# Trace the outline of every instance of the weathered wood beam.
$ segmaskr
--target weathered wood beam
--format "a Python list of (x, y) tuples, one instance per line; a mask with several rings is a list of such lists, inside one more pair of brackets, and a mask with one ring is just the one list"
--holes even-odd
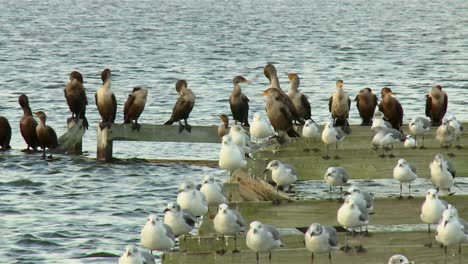
[(65, 153), (78, 155), (82, 154), (82, 138), (85, 132), (83, 125), (83, 122), (80, 118), (77, 123), (75, 119), (68, 119), (67, 122), (68, 130), (62, 135), (58, 139), (59, 146), (55, 149), (54, 149), (53, 153)]

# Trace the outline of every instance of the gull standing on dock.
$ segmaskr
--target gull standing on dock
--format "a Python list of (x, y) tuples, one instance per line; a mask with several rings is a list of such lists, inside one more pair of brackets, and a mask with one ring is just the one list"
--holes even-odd
[(46, 124), (46, 118), (47, 118), (46, 114), (42, 111), (39, 111), (34, 114), (39, 118), (40, 122), (36, 127), (36, 132), (38, 140), (38, 144), (42, 149), (43, 154), (42, 157), (44, 160), (46, 157), (46, 148), (48, 148), (50, 152), (49, 158), (52, 158), (52, 150), (53, 150), (58, 147), (58, 139), (55, 130), (51, 127), (47, 125)]
[(83, 120), (83, 127), (88, 130), (89, 125), (86, 117), (85, 116), (86, 110), (86, 106), (88, 102), (84, 86), (83, 85), (83, 78), (81, 74), (77, 71), (70, 72), (69, 81), (64, 90), (64, 94), (69, 108), (72, 113), (72, 119), (76, 117)]
[(454, 146), (458, 149), (462, 149), (463, 148), (460, 143), (461, 135), (463, 133), (464, 129), (461, 122), (457, 120), (455, 116), (453, 115), (451, 115), (448, 120), (449, 121), (449, 125), (454, 128), (455, 135), (455, 139), (458, 145)]
[(430, 118), (432, 126), (439, 126), (443, 119), (447, 110), (448, 98), (446, 92), (441, 89), (443, 88), (439, 85), (434, 85), (426, 96), (426, 103), (425, 112), (426, 116)]
[(372, 93), (372, 89), (367, 87), (365, 88), (360, 90), (358, 95), (355, 97), (354, 101), (356, 101), (356, 106), (359, 112), (359, 114), (362, 120), (361, 126), (371, 126), (372, 124), (372, 118), (374, 115), (375, 110), (378, 103), (378, 99), (376, 95)]
[(413, 261), (409, 261), (407, 257), (403, 255), (399, 254), (398, 254), (391, 256), (388, 262), (388, 264), (416, 264)]
[[(266, 96), (266, 109), (267, 113), (270, 123), (276, 131), (280, 131), (288, 134), (289, 137), (299, 137), (299, 135), (293, 128), (293, 122), (295, 119), (287, 104), (285, 103), (286, 101), (283, 97), (290, 98), (284, 94), (279, 89), (275, 88), (269, 88), (263, 92), (263, 95)], [(284, 140), (284, 133), (280, 136), (279, 142), (282, 143)]]
[(406, 135), (406, 137), (404, 143), (404, 147), (406, 148), (410, 148), (414, 149), (417, 148), (417, 143), (414, 137), (410, 135)]
[(237, 253), (241, 252), (237, 248), (237, 235), (242, 232), (244, 232), (246, 228), (246, 224), (243, 218), (240, 213), (235, 210), (231, 210), (228, 205), (223, 203), (219, 205), (217, 214), (213, 220), (215, 232), (222, 237), (222, 249), (216, 253), (224, 254), (226, 252), (224, 248), (225, 240), (225, 236), (230, 235), (234, 236), (234, 240), (235, 244), (234, 248), (233, 253)]
[(367, 208), (369, 213), (373, 212), (374, 204), (374, 197), (373, 193), (368, 192), (360, 189), (360, 188), (356, 186), (352, 186), (348, 188), (349, 189), (345, 192), (345, 196), (352, 196), (356, 197), (356, 202), (359, 204), (363, 205)]
[(439, 199), (436, 189), (428, 189), (426, 193), (426, 198), (422, 205), (421, 210), (420, 218), (423, 222), (427, 224), (428, 228), (428, 244), (424, 245), (428, 247), (432, 247), (432, 244), (430, 230), (430, 225), (439, 223), (442, 218), (442, 214), (448, 205), (446, 201)]
[(409, 190), (407, 199), (412, 199), (411, 192), (411, 183), (416, 180), (417, 176), (416, 168), (412, 165), (408, 163), (405, 159), (399, 159), (397, 165), (394, 167), (393, 172), (393, 177), (400, 182), (400, 194), (399, 199), (402, 199), (403, 197), (402, 193), (403, 183), (408, 183), (409, 187)]
[(441, 243), (444, 247), (444, 263), (447, 263), (447, 247), (455, 245), (458, 245), (459, 263), (463, 263), (461, 261), (462, 256), (461, 253), (461, 244), (468, 241), (468, 232), (460, 222), (455, 212), (451, 209), (446, 209), (442, 214), (442, 218), (437, 227), (437, 231), (436, 240)]
[(378, 149), (379, 147), (382, 148), (382, 153), (378, 156), (382, 158), (386, 156), (385, 154), (387, 150), (391, 151), (389, 155), (390, 158), (396, 157), (393, 154), (394, 143), (395, 144), (396, 144), (405, 140), (406, 139), (405, 135), (398, 130), (390, 128), (379, 128), (374, 131), (374, 133), (375, 133), (373, 137), (371, 142), (373, 149)]
[(233, 78), (233, 83), (234, 87), (229, 99), (230, 108), (233, 116), (234, 124), (237, 124), (238, 120), (243, 126), (250, 126), (248, 121), (249, 105), (249, 100), (247, 96), (243, 94), (241, 90), (240, 83), (251, 83), (242, 76), (237, 76)]
[[(175, 122), (179, 122), (179, 134), (185, 129), (190, 133), (192, 127), (186, 122), (195, 104), (196, 98), (192, 90), (187, 88), (187, 82), (184, 80), (180, 80), (176, 82), (176, 90), (179, 95), (179, 97), (175, 104), (173, 108), (172, 113), (170, 119), (163, 125), (171, 125)], [(181, 122), (181, 120), (184, 120), (184, 126)]]
[(374, 132), (381, 128), (392, 128), (392, 126), (389, 122), (384, 120), (384, 114), (380, 111), (376, 111), (372, 120), (372, 122), (371, 131)]
[(342, 167), (329, 167), (325, 173), (324, 177), (324, 181), (329, 185), (329, 189), (330, 201), (332, 198), (332, 186), (340, 186), (340, 198), (338, 199), (342, 200), (343, 191), (342, 190), (343, 185), (347, 183), (349, 178), (349, 175), (347, 171)]
[(33, 117), (31, 109), (29, 105), (29, 101), (28, 97), (24, 94), (19, 96), (18, 101), (23, 110), (23, 115), (20, 120), (20, 130), (21, 134), (27, 145), (27, 147), (24, 151), (34, 150), (37, 150), (38, 142), (36, 130), (36, 126), (38, 125), (37, 121)]
[(271, 251), (275, 249), (281, 247), (285, 247), (281, 240), (279, 233), (276, 228), (270, 225), (264, 224), (258, 221), (254, 221), (250, 223), (250, 228), (247, 233), (246, 240), (247, 247), (252, 250), (256, 252), (256, 263), (259, 264), (259, 253), (269, 253), (269, 258), (270, 264), (272, 256)]
[(420, 135), (422, 138), (422, 144), (420, 148), (421, 149), (425, 149), (424, 144), (424, 135), (429, 132), (431, 125), (430, 120), (423, 117), (416, 117), (412, 119), (412, 120), (409, 124), (409, 129), (411, 133), (415, 136), (415, 140), (417, 140), (417, 136)]
[[(345, 134), (341, 129), (341, 128), (332, 126), (331, 122), (327, 122), (325, 125), (321, 136), (322, 140), (326, 145), (327, 152), (325, 156), (322, 157), (327, 160), (331, 158), (329, 155), (329, 145), (334, 144), (335, 144), (335, 150), (337, 153), (338, 147), (338, 143), (345, 139)], [(335, 159), (339, 159), (340, 157), (335, 152)]]
[(450, 126), (449, 122), (448, 120), (444, 118), (441, 125), (437, 128), (435, 139), (440, 143), (441, 148), (450, 148), (455, 139), (456, 136), (454, 127)]
[(151, 255), (153, 250), (163, 251), (167, 251), (173, 248), (175, 243), (174, 242), (175, 238), (174, 234), (169, 226), (163, 223), (156, 215), (150, 214), (147, 219), (147, 221), (141, 231), (140, 237), (141, 245), (151, 251)]
[(299, 117), (303, 120), (307, 120), (311, 119), (311, 106), (308, 99), (303, 93), (298, 90), (300, 84), (300, 80), (298, 75), (294, 73), (290, 73), (289, 72), (288, 77), (290, 81), (290, 87), (288, 93), (288, 97), (290, 98), (294, 105), (298, 113)]
[(237, 145), (233, 143), (231, 135), (228, 134), (222, 138), (222, 143), (221, 148), (219, 154), (219, 167), (226, 170), (229, 179), (232, 171), (238, 169), (246, 167), (247, 163), (243, 152)]
[(250, 142), (250, 138), (247, 134), (243, 127), (241, 125), (235, 124), (230, 129), (229, 134), (232, 138), (232, 142), (238, 146), (242, 151), (245, 155), (251, 153)]
[(381, 95), (382, 99), (379, 105), (379, 110), (383, 113), (385, 118), (389, 121), (392, 126), (392, 128), (401, 131), (401, 127), (403, 122), (403, 113), (404, 115), (403, 109), (400, 103), (393, 95), (394, 95), (391, 89), (387, 87), (381, 88)]
[[(319, 139), (321, 135), (319, 125), (311, 119), (307, 119), (309, 120), (306, 120), (304, 125), (302, 129), (302, 137), (306, 139), (307, 143), (307, 148), (303, 150), (307, 152), (310, 150), (310, 139), (313, 139), (315, 144), (318, 138)], [(318, 152), (319, 150), (316, 146), (313, 150), (314, 152)]]
[(111, 71), (106, 68), (101, 73), (101, 78), (103, 85), (96, 90), (95, 97), (95, 102), (102, 120), (99, 125), (100, 129), (103, 130), (106, 126), (110, 129), (116, 118), (117, 106), (116, 98), (114, 94), (111, 90)]
[(360, 206), (357, 196), (347, 196), (343, 204), (339, 209), (337, 215), (337, 220), (339, 224), (343, 226), (347, 229), (346, 236), (346, 246), (343, 247), (342, 250), (347, 253), (351, 248), (348, 243), (348, 238), (349, 228), (359, 228), (361, 232), (360, 237), (360, 245), (356, 249), (357, 253), (365, 252), (362, 241), (363, 241), (363, 237), (362, 226), (367, 225), (368, 223), (369, 214), (367, 208), (364, 206)]
[(12, 131), (11, 133), (11, 126), (7, 118), (0, 116), (0, 150), (2, 150), (2, 151), (11, 149), (10, 143)]
[(201, 192), (197, 190), (193, 184), (189, 182), (183, 182), (179, 187), (179, 193), (177, 197), (177, 202), (181, 208), (189, 211), (197, 217), (203, 216), (208, 211), (208, 207), (205, 195)]
[(280, 187), (285, 191), (288, 187), (290, 192), (292, 186), (290, 185), (297, 181), (297, 171), (292, 165), (288, 164), (284, 164), (277, 160), (271, 160), (264, 171), (265, 174), (268, 169), (271, 173), (273, 182), (275, 182), (276, 186), (276, 204), (280, 204), (279, 203), (278, 191)]
[[(195, 216), (189, 211), (181, 208), (179, 204), (175, 202), (169, 203), (164, 211), (164, 223), (170, 227), (174, 235), (177, 237), (184, 235), (184, 242), (186, 241), (186, 237), (188, 233), (189, 233), (193, 230), (195, 226), (196, 220)], [(186, 242), (185, 245), (185, 252), (186, 250)]]
[[(264, 68), (264, 74), (267, 78), (269, 80), (270, 84), (269, 88), (274, 88), (278, 90), (278, 94), (274, 96), (278, 98), (276, 99), (280, 101), (281, 101), (291, 114), (292, 118), (292, 120), (296, 122), (297, 123), (303, 123), (303, 121), (300, 117), (296, 108), (290, 97), (281, 89), (279, 81), (277, 76), (277, 72), (275, 66), (271, 64), (267, 64)], [(270, 124), (271, 122), (274, 128), (275, 126), (271, 121), (271, 119), (270, 120)]]
[(138, 249), (136, 246), (132, 245), (127, 245), (125, 251), (119, 259), (117, 264), (156, 264), (155, 259), (149, 252), (142, 250)]
[(250, 127), (250, 132), (251, 136), (255, 137), (256, 142), (258, 145), (259, 140), (261, 140), (267, 138), (272, 137), (276, 134), (271, 126), (262, 115), (262, 114), (258, 112), (254, 113), (254, 114), (252, 123)]
[(229, 133), (230, 128), (229, 125), (229, 120), (227, 116), (228, 115), (223, 114), (219, 116), (219, 117), (222, 122), (218, 127), (217, 132), (219, 137), (221, 138)]
[(434, 186), (442, 193), (446, 193), (447, 191), (450, 196), (455, 192), (452, 193), (450, 189), (454, 184), (455, 173), (455, 169), (450, 161), (445, 159), (441, 153), (439, 153), (434, 156), (434, 158), (429, 167), (430, 168), (431, 180)]
[(336, 90), (329, 99), (329, 111), (333, 119), (333, 127), (341, 127), (342, 131), (347, 134), (351, 133), (348, 121), (350, 108), (351, 106), (351, 101), (349, 97), (343, 88), (343, 81), (339, 79), (336, 83)]
[[(141, 126), (138, 122), (138, 119), (143, 111), (145, 107), (146, 102), (148, 93), (148, 89), (141, 87), (136, 87), (132, 89), (132, 93), (128, 95), (127, 99), (124, 106), (124, 123), (132, 123), (132, 130), (139, 130)], [(132, 122), (135, 121), (135, 123)]]
[(201, 185), (200, 191), (205, 195), (208, 206), (217, 206), (223, 203), (226, 203), (227, 201), (226, 197), (225, 197), (223, 188), (223, 184), (216, 182), (215, 181), (214, 177), (210, 175), (208, 175), (204, 177), (202, 187)]
[(308, 251), (311, 252), (311, 264), (313, 264), (314, 260), (314, 254), (328, 253), (329, 264), (331, 264), (331, 251), (338, 249), (338, 243), (337, 232), (335, 228), (330, 226), (323, 226), (318, 223), (312, 223), (309, 227), (305, 234), (305, 246)]

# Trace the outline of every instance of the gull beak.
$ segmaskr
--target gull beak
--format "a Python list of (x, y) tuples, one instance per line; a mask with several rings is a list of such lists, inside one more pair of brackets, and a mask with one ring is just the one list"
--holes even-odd
[(269, 172), (269, 169), (265, 169), (263, 172), (264, 175), (268, 170)]
[(347, 191), (346, 191), (342, 194), (346, 195), (350, 195), (351, 193)]
[(183, 192), (183, 189), (179, 189), (178, 192), (179, 193)]
[(253, 231), (254, 235), (255, 234), (258, 232), (257, 229), (254, 228)]
[(447, 219), (445, 222), (444, 220), (444, 229), (448, 223)]
[(171, 211), (169, 210), (171, 209), (168, 208), (164, 209), (163, 213), (166, 213), (167, 211)]
[(128, 257), (132, 255), (130, 251), (127, 251), (126, 253), (126, 257)]
[(151, 224), (154, 225), (155, 225), (155, 221), (153, 220), (151, 220)]

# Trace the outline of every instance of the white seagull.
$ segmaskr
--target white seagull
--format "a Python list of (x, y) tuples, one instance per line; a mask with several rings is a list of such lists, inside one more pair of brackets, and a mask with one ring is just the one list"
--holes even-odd
[(385, 156), (385, 152), (388, 150), (391, 150), (389, 157), (392, 158), (394, 157), (393, 152), (394, 144), (404, 141), (406, 137), (399, 131), (395, 129), (391, 128), (378, 128), (375, 132), (375, 133), (372, 139), (372, 143), (371, 143), (374, 149), (382, 148), (382, 154), (378, 156), (382, 158), (386, 157)]
[(338, 249), (338, 243), (337, 232), (334, 227), (327, 226), (323, 226), (318, 223), (312, 223), (309, 227), (305, 234), (305, 246), (308, 251), (311, 252), (311, 264), (313, 264), (314, 258), (314, 254), (328, 253), (329, 263), (331, 263), (331, 251)]
[(152, 252), (153, 250), (164, 251), (168, 251), (174, 247), (174, 242), (175, 238), (174, 234), (169, 226), (163, 223), (156, 215), (150, 214), (147, 219), (147, 221), (145, 225), (141, 231), (141, 242), (142, 246), (148, 249)]
[(342, 195), (343, 193), (342, 189), (343, 185), (347, 183), (349, 178), (349, 174), (348, 173), (344, 168), (340, 167), (329, 167), (325, 173), (324, 178), (324, 180), (329, 187), (330, 201), (332, 198), (332, 186), (340, 186), (340, 199), (342, 199)]
[(430, 225), (439, 223), (442, 216), (443, 211), (447, 208), (448, 204), (444, 200), (440, 200), (437, 194), (437, 190), (433, 189), (428, 189), (426, 194), (426, 198), (422, 205), (421, 210), (420, 219), (428, 225), (428, 237), (429, 243), (424, 245), (428, 247), (432, 247), (431, 237), (430, 232)]
[(155, 260), (153, 256), (148, 252), (143, 250), (138, 249), (136, 246), (132, 245), (127, 245), (125, 250), (121, 257), (119, 258), (118, 263), (119, 264), (155, 264)]
[(204, 177), (202, 185), (200, 189), (201, 192), (205, 195), (208, 206), (217, 206), (223, 203), (226, 203), (227, 201), (226, 197), (225, 197), (223, 188), (223, 184), (217, 182), (216, 183), (214, 178), (212, 175), (208, 175)]
[(234, 248), (235, 246), (233, 253), (238, 253), (237, 246), (237, 236), (239, 232), (244, 232), (246, 228), (246, 224), (243, 218), (240, 213), (234, 210), (229, 209), (228, 204), (220, 204), (218, 210), (217, 214), (213, 220), (215, 230), (217, 234), (221, 235), (222, 239), (222, 249), (217, 253), (224, 254), (225, 252), (224, 247), (225, 235), (233, 235), (235, 243)]
[(193, 183), (187, 182), (182, 182), (179, 187), (179, 193), (176, 202), (180, 205), (182, 209), (185, 209), (189, 211), (194, 215), (198, 217), (203, 216), (208, 211), (208, 207), (205, 195), (201, 192), (196, 189)]
[(406, 148), (410, 148), (414, 149), (417, 148), (417, 143), (414, 137), (410, 135), (406, 135), (406, 137), (404, 143), (404, 147)]
[[(321, 135), (320, 133), (320, 129), (317, 123), (312, 120), (313, 119), (309, 119), (307, 120), (306, 120), (304, 125), (302, 129), (302, 137), (306, 139), (307, 143), (307, 148), (303, 150), (307, 152), (310, 150), (310, 140), (313, 139), (315, 144), (318, 138), (319, 139)], [(315, 147), (316, 148), (312, 149), (315, 153), (319, 151), (319, 149)]]
[(435, 139), (439, 141), (441, 148), (450, 148), (455, 139), (456, 136), (455, 132), (455, 128), (449, 125), (449, 121), (448, 120), (444, 118), (441, 125), (437, 128), (436, 135)]
[(463, 134), (464, 128), (461, 122), (457, 120), (455, 116), (453, 115), (452, 115), (448, 118), (449, 124), (450, 126), (454, 128), (455, 135), (455, 139), (457, 143), (457, 145), (455, 146), (457, 149), (461, 149), (462, 147), (460, 144), (460, 140), (462, 132)]
[(357, 202), (358, 198), (352, 195), (345, 198), (343, 205), (339, 209), (337, 215), (337, 219), (338, 223), (348, 229), (346, 233), (346, 245), (341, 249), (346, 252), (347, 252), (351, 249), (348, 244), (348, 234), (350, 228), (360, 228), (361, 234), (360, 245), (356, 249), (357, 252), (364, 252), (365, 250), (362, 245), (362, 240), (363, 236), (362, 227), (363, 226), (368, 224), (368, 219), (369, 215), (366, 207), (362, 206)]
[(287, 188), (291, 189), (291, 185), (297, 181), (297, 171), (293, 166), (288, 164), (284, 164), (277, 160), (271, 160), (264, 171), (265, 174), (268, 169), (271, 173), (273, 182), (275, 182), (276, 186), (277, 194), (276, 201), (279, 205), (278, 191), (280, 187), (284, 190)]
[(380, 111), (376, 111), (372, 120), (372, 122), (371, 131), (373, 132), (378, 129), (381, 128), (392, 128), (391, 124), (387, 121), (384, 120), (384, 114)]
[(260, 140), (271, 137), (275, 135), (275, 133), (272, 127), (262, 115), (262, 114), (258, 112), (254, 114), (252, 123), (250, 127), (250, 134), (255, 138), (257, 144), (259, 141)]
[(230, 129), (229, 134), (232, 138), (232, 142), (238, 146), (243, 152), (245, 154), (247, 154), (251, 152), (250, 143), (250, 138), (247, 134), (243, 127), (241, 125), (235, 124), (236, 125), (232, 125)]
[(259, 253), (269, 253), (269, 259), (271, 264), (271, 251), (275, 249), (281, 247), (285, 247), (281, 240), (279, 233), (276, 228), (270, 225), (263, 224), (258, 221), (254, 221), (250, 223), (250, 228), (247, 233), (246, 240), (247, 247), (252, 250), (256, 252), (256, 263), (259, 264)]
[(420, 148), (422, 149), (426, 148), (424, 146), (424, 138), (425, 134), (429, 132), (431, 126), (431, 122), (429, 119), (422, 117), (416, 117), (412, 119), (412, 120), (409, 124), (409, 128), (410, 132), (414, 135), (416, 140), (418, 135), (422, 136), (422, 144)]
[[(345, 139), (345, 133), (338, 127), (333, 127), (331, 123), (332, 122), (327, 122), (324, 127), (321, 137), (323, 142), (326, 144), (327, 152), (326, 156), (322, 157), (327, 160), (330, 159), (329, 152), (329, 145), (334, 144), (335, 144), (335, 151), (337, 151), (338, 147), (338, 143)], [(335, 159), (339, 159), (340, 157), (335, 152)]]
[(393, 172), (393, 177), (400, 182), (400, 194), (399, 199), (403, 199), (402, 190), (403, 183), (408, 183), (409, 187), (408, 199), (414, 198), (411, 195), (411, 183), (418, 177), (417, 175), (416, 168), (412, 165), (408, 163), (405, 159), (399, 159), (397, 165), (394, 167)]
[(442, 215), (442, 219), (439, 223), (437, 227), (437, 231), (436, 240), (441, 243), (444, 247), (444, 255), (445, 263), (447, 263), (447, 247), (455, 245), (458, 245), (459, 259), (461, 264), (461, 243), (468, 241), (468, 230), (465, 230), (465, 228), (460, 222), (455, 212), (451, 209), (445, 209)]
[(439, 191), (443, 194), (448, 193), (451, 195), (455, 193), (450, 190), (453, 185), (454, 185), (455, 171), (454, 167), (450, 161), (445, 159), (441, 153), (435, 154), (435, 156), (429, 167), (430, 168), (431, 180), (434, 186), (436, 186)]
[(409, 261), (407, 257), (403, 255), (399, 254), (398, 254), (391, 256), (388, 262), (388, 264), (414, 264), (414, 262), (413, 261)]
[(169, 203), (164, 211), (164, 223), (170, 227), (176, 237), (184, 235), (184, 241), (186, 241), (186, 235), (194, 229), (195, 225), (196, 219), (190, 211), (181, 208), (179, 204), (174, 202)]
[(247, 163), (245, 159), (243, 151), (235, 144), (233, 143), (231, 135), (227, 135), (222, 137), (222, 145), (219, 154), (219, 166), (227, 171), (228, 179), (230, 176), (230, 172), (234, 170), (246, 167)]

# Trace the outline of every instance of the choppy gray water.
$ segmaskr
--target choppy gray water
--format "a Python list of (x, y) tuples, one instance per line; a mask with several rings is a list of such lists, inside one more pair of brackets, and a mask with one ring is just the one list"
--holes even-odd
[[(0, 193), (0, 254), (2, 263), (79, 263), (88, 261), (74, 258), (102, 251), (119, 254), (127, 243), (136, 243), (147, 212), (162, 212), (164, 204), (175, 197), (176, 185), (184, 179), (197, 181), (205, 174), (224, 175), (219, 169), (180, 165), (156, 165), (137, 163), (107, 165), (83, 159), (63, 156), (59, 161), (47, 162), (19, 152), (24, 145), (17, 126), (22, 112), (16, 100), (21, 93), (29, 94), (32, 110), (43, 110), (49, 115), (48, 122), (61, 135), (65, 130), (65, 121), (70, 115), (62, 93), (70, 71), (77, 70), (83, 73), (90, 103), (87, 114), (91, 127), (84, 137), (85, 156), (95, 157), (96, 125), (99, 119), (92, 96), (100, 84), (99, 72), (107, 66), (114, 72), (113, 87), (119, 104), (117, 120), (122, 120), (123, 103), (130, 89), (138, 84), (150, 86), (150, 98), (140, 122), (161, 123), (168, 119), (176, 95), (174, 85), (177, 79), (186, 79), (197, 96), (197, 103), (190, 119), (192, 124), (218, 124), (217, 115), (229, 112), (227, 101), (233, 76), (241, 74), (254, 82), (243, 89), (251, 100), (251, 113), (263, 110), (263, 98), (255, 95), (267, 86), (267, 80), (263, 75), (263, 66), (268, 62), (276, 63), (283, 88), (287, 88), (287, 71), (300, 73), (302, 90), (313, 100), (313, 114), (317, 120), (325, 120), (328, 114), (324, 105), (334, 88), (335, 79), (342, 78), (351, 97), (365, 85), (378, 90), (386, 84), (397, 92), (405, 110), (407, 120), (416, 115), (423, 115), (424, 93), (435, 84), (441, 84), (449, 94), (449, 112), (468, 122), (465, 103), (468, 98), (468, 33), (467, 2), (463, 0), (443, 1), (317, 1), (180, 1), (34, 1), (2, 1), (0, 21), (0, 115), (8, 117), (13, 127), (12, 152), (1, 154)], [(218, 147), (213, 145), (127, 143), (116, 143), (114, 152), (116, 157), (216, 159)], [(358, 115), (353, 105), (351, 116), (352, 123), (358, 123)], [(98, 261), (116, 263), (116, 258)]]

